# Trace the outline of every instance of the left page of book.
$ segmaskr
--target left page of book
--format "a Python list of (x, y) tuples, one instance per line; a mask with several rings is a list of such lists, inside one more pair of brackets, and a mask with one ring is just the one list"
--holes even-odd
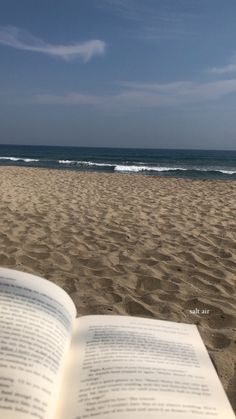
[(8, 269), (0, 268), (0, 417), (7, 419), (51, 419), (54, 415), (66, 357), (70, 344), (73, 325), (77, 311), (72, 301), (65, 291), (51, 282), (33, 275)]

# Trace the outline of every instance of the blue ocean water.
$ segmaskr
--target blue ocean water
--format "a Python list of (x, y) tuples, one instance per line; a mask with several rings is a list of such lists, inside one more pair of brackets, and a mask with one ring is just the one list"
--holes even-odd
[(202, 179), (227, 179), (236, 180), (236, 151), (224, 151), (155, 149), (103, 148), (71, 147), (36, 146), (0, 145), (0, 166), (13, 166), (40, 167), (45, 168), (97, 172), (136, 173), (134, 174), (161, 176)]

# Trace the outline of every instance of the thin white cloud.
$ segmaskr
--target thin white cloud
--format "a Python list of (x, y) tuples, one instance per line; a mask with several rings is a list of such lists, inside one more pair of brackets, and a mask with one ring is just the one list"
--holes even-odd
[(236, 51), (231, 57), (229, 61), (225, 66), (213, 67), (209, 68), (208, 71), (208, 72), (212, 74), (216, 74), (220, 75), (236, 73)]
[[(170, 8), (166, 2), (159, 3), (155, 0), (98, 0), (98, 7), (107, 8), (115, 14), (131, 22), (131, 26), (129, 30), (129, 36), (135, 39), (150, 41), (171, 40), (179, 40), (183, 39), (187, 36), (195, 37), (199, 34), (191, 30), (184, 24), (186, 23), (200, 17), (199, 13), (188, 12), (188, 3), (181, 2), (183, 7), (174, 8)], [(192, 10), (191, 5), (189, 10)]]
[(126, 19), (131, 20), (143, 22), (152, 19), (156, 21), (162, 21), (166, 23), (172, 23), (179, 22), (184, 17), (195, 17), (194, 14), (179, 12), (171, 12), (168, 6), (165, 5), (165, 3), (161, 4), (157, 4), (156, 0), (145, 0), (147, 1), (139, 0), (103, 0), (98, 3), (99, 7), (108, 7), (116, 13)]
[(182, 105), (200, 103), (210, 101), (216, 101), (229, 94), (236, 93), (236, 79), (220, 80), (208, 83), (196, 83), (188, 81), (174, 82), (165, 84), (143, 83), (119, 83), (120, 87), (120, 92), (108, 95), (98, 95), (84, 94), (77, 92), (62, 95), (44, 94), (38, 95), (32, 98), (32, 102), (37, 104), (54, 105), (62, 105), (81, 106), (86, 105), (109, 109), (117, 108), (122, 109), (133, 108), (149, 108), (178, 107)]
[(219, 75), (236, 73), (236, 63), (232, 63), (222, 67), (213, 67), (209, 69), (209, 72), (212, 74), (217, 74)]
[(130, 0), (103, 0), (100, 2), (99, 0), (98, 6), (103, 8), (107, 6), (111, 8), (114, 12), (127, 19), (136, 21), (141, 19), (142, 21), (143, 17), (143, 11), (147, 11), (147, 4), (143, 5), (142, 3), (140, 8), (140, 2), (137, 0), (136, 1)]
[(68, 45), (54, 45), (46, 42), (32, 35), (28, 32), (12, 26), (0, 26), (0, 44), (11, 47), (16, 49), (35, 52), (48, 55), (52, 57), (56, 57), (65, 60), (70, 60), (74, 59), (79, 58), (86, 62), (96, 55), (102, 55), (105, 53), (106, 45), (104, 41), (98, 40), (92, 40), (80, 43), (75, 43)]

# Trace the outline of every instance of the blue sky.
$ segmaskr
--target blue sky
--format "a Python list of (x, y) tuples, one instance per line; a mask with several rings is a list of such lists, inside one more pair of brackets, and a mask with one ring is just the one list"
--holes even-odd
[(0, 144), (31, 144), (130, 147), (236, 149), (236, 0), (126, 0), (43, 0), (37, 3), (30, 0), (1, 0), (0, 29)]

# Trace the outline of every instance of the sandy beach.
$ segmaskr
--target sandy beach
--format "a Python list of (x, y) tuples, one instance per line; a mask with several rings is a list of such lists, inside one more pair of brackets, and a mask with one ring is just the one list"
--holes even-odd
[(236, 296), (236, 181), (189, 180), (135, 175), (92, 173), (11, 167), (0, 167), (1, 184), (0, 219), (0, 265), (36, 274), (57, 283), (69, 293), (76, 304), (79, 315), (92, 314), (128, 314), (197, 324), (202, 337), (233, 407), (236, 411)]

